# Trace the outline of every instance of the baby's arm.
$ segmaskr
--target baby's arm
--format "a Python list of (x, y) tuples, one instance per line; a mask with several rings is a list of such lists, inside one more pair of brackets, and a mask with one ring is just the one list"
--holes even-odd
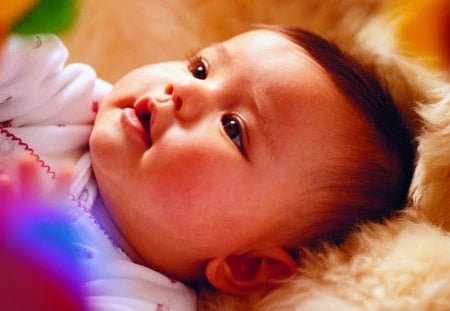
[(0, 170), (7, 171), (12, 174), (15, 166), (10, 162), (26, 154), (30, 154), (43, 164), (44, 169), (58, 175), (62, 167), (74, 166), (81, 155), (87, 148), (89, 137), (99, 104), (110, 90), (112, 86), (97, 77), (95, 71), (89, 65), (76, 63), (67, 65), (68, 51), (60, 40), (54, 35), (38, 35), (34, 36), (11, 36), (5, 44), (3, 57), (0, 61), (0, 147), (3, 156), (0, 160)]
[(108, 86), (104, 86), (102, 81), (97, 79), (95, 71), (89, 66), (85, 64), (66, 64), (68, 57), (68, 51), (60, 40), (55, 35), (35, 35), (33, 36), (11, 36), (4, 47), (3, 58), (0, 63), (0, 120), (4, 127), (12, 126), (12, 127), (52, 125), (87, 124), (92, 123), (95, 117), (92, 107), (93, 103), (101, 100), (108, 91)]

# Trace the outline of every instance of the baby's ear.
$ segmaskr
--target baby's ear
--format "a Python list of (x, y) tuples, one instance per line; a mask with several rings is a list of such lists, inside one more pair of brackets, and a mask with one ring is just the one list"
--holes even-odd
[(224, 292), (241, 296), (248, 295), (254, 292), (273, 289), (274, 285), (273, 281), (291, 276), (296, 271), (296, 264), (294, 260), (287, 251), (279, 247), (273, 247), (254, 251), (250, 251), (243, 254), (229, 256), (225, 258), (215, 258), (209, 261), (206, 268), (206, 275), (209, 282), (216, 288)]

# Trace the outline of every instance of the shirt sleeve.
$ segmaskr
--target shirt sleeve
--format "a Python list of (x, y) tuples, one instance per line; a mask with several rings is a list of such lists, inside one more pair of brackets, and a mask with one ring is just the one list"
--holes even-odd
[(7, 42), (0, 67), (0, 123), (11, 120), (13, 128), (28, 125), (65, 124), (81, 124), (92, 123), (94, 119), (96, 106), (111, 88), (109, 84), (97, 78), (95, 71), (89, 65), (78, 63), (66, 65), (68, 51), (60, 40), (55, 35), (37, 35), (25, 37), (13, 36)]

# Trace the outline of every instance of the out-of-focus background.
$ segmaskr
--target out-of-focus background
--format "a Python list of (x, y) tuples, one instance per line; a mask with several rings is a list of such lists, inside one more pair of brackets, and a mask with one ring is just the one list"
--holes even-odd
[(301, 26), (330, 33), (338, 29), (339, 20), (355, 4), (359, 7), (357, 15), (353, 14), (355, 29), (368, 16), (381, 7), (384, 1), (362, 0), (234, 0), (227, 1), (215, 0), (169, 0), (165, 1), (153, 0), (129, 0), (125, 3), (120, 0), (81, 0), (78, 18), (75, 25), (63, 38), (72, 53), (71, 60), (81, 61), (93, 64), (101, 77), (114, 81), (132, 68), (148, 63), (184, 58), (188, 53), (211, 43), (223, 40), (248, 29), (253, 25), (259, 23), (279, 24)]
[(62, 36), (71, 52), (71, 61), (87, 62), (95, 67), (102, 78), (114, 82), (127, 71), (147, 63), (184, 58), (190, 52), (211, 43), (223, 40), (247, 29), (257, 23), (270, 23), (299, 26), (318, 31), (330, 37), (341, 36), (355, 32), (373, 14), (387, 15), (398, 23), (398, 34), (407, 52), (420, 57), (425, 57), (430, 65), (440, 68), (450, 68), (450, 0), (257, 0), (231, 0), (227, 1), (215, 0), (126, 0), (78, 0), (78, 14), (74, 25)]

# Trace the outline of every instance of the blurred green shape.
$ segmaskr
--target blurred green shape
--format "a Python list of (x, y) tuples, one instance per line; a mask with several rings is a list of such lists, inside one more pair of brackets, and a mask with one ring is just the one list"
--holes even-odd
[(75, 14), (75, 0), (41, 0), (32, 10), (13, 27), (12, 31), (19, 34), (42, 33), (55, 33), (60, 32), (68, 28), (74, 20)]

